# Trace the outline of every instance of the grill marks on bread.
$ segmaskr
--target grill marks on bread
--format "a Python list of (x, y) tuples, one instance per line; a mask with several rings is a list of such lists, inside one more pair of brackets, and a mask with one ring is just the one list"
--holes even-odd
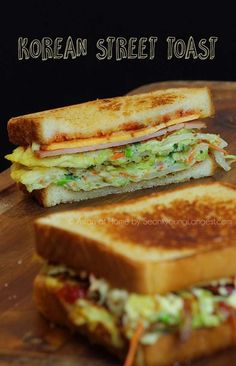
[(105, 214), (100, 218), (104, 220), (104, 224), (101, 229), (115, 239), (121, 238), (133, 245), (137, 246), (157, 248), (161, 250), (176, 249), (200, 248), (205, 249), (215, 247), (223, 247), (230, 244), (229, 238), (236, 237), (236, 214), (235, 209), (231, 201), (221, 202), (216, 202), (212, 208), (212, 201), (208, 202), (194, 201), (190, 203), (185, 199), (174, 201), (168, 208), (163, 205), (154, 206), (151, 212), (140, 213), (140, 215), (128, 213), (116, 213), (113, 217), (112, 221), (109, 220), (109, 214)]
[(11, 118), (8, 123), (8, 132), (10, 141), (15, 144), (23, 146), (36, 142), (41, 145), (47, 145), (56, 142), (84, 138), (109, 135), (109, 134), (124, 130), (134, 130), (142, 128), (156, 126), (160, 129), (166, 127), (160, 124), (164, 124), (179, 116), (186, 116), (191, 114), (195, 114), (202, 118), (211, 116), (214, 112), (211, 96), (208, 88), (173, 88), (171, 89), (161, 90), (137, 95), (117, 97), (92, 101), (75, 105), (58, 108)]

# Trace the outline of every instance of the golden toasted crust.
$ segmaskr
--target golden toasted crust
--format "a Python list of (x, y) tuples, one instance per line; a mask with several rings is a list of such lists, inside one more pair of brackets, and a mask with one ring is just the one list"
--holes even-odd
[[(137, 190), (149, 188), (166, 185), (174, 183), (184, 182), (193, 179), (205, 177), (213, 175), (216, 169), (216, 165), (213, 159), (210, 158), (202, 162), (194, 165), (194, 166), (187, 170), (170, 174), (165, 177), (146, 180), (140, 182), (134, 183), (130, 183), (123, 187), (115, 187), (109, 186), (104, 188), (96, 189), (89, 191), (82, 191), (76, 192), (70, 191), (60, 186), (52, 185), (44, 189), (38, 190), (34, 190), (31, 194), (38, 202), (38, 203), (44, 207), (51, 207), (61, 203), (76, 202), (80, 201), (108, 195), (111, 194), (116, 194), (135, 191)], [(27, 193), (27, 191), (24, 185), (20, 184), (21, 190)]]
[[(155, 344), (146, 346), (140, 345), (139, 346), (134, 366), (166, 366), (171, 365), (175, 362), (184, 362), (207, 355), (235, 344), (235, 331), (229, 323), (225, 323), (215, 328), (201, 329), (192, 331), (187, 339), (183, 341), (179, 338), (178, 334), (171, 334), (162, 336)], [(113, 346), (109, 337), (105, 337), (100, 328), (96, 327), (91, 331), (88, 326), (79, 327), (74, 325), (68, 317), (67, 313), (58, 300), (51, 288), (46, 285), (44, 276), (37, 275), (34, 285), (34, 298), (39, 311), (48, 319), (55, 323), (66, 326), (85, 335), (89, 341), (94, 342), (106, 347), (109, 351), (115, 354), (122, 359), (124, 359), (127, 351), (127, 345), (120, 349)]]
[(62, 263), (78, 271), (84, 269), (108, 280), (113, 286), (140, 293), (164, 293), (177, 290), (198, 283), (224, 277), (235, 275), (236, 247), (235, 243), (236, 231), (236, 188), (223, 184), (215, 183), (207, 185), (195, 185), (130, 201), (99, 208), (75, 210), (51, 215), (37, 220), (35, 224), (36, 232), (36, 247), (39, 254), (45, 258), (55, 262)]
[(9, 138), (12, 143), (24, 146), (35, 142), (48, 145), (53, 142), (57, 142), (81, 138), (96, 137), (108, 135), (114, 132), (129, 130), (133, 130), (162, 124), (161, 129), (172, 119), (189, 115), (196, 114), (201, 118), (211, 116), (214, 112), (211, 96), (208, 88), (175, 88), (131, 96), (127, 96), (97, 100), (89, 102), (51, 110), (11, 118), (8, 123), (8, 130)]
[(165, 366), (172, 365), (176, 362), (185, 362), (205, 356), (213, 354), (215, 352), (229, 347), (235, 345), (234, 333), (235, 331), (230, 323), (224, 323), (216, 328), (206, 328), (192, 331), (188, 338), (184, 341), (181, 340), (177, 334), (168, 335), (161, 337), (153, 346), (144, 346), (140, 347), (142, 351), (142, 361), (138, 364), (137, 362), (136, 366)]

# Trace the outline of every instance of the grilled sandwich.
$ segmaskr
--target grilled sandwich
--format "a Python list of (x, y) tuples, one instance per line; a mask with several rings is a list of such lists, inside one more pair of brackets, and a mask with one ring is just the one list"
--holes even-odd
[(151, 195), (126, 202), (90, 209), (75, 210), (54, 214), (38, 219), (35, 224), (37, 253), (44, 259), (45, 263), (34, 284), (34, 298), (40, 312), (50, 320), (86, 335), (88, 339), (104, 346), (123, 360), (125, 366), (164, 366), (179, 362), (184, 362), (236, 344), (236, 241), (236, 187), (226, 184), (214, 183), (189, 186)]
[(53, 206), (60, 203), (77, 201), (109, 194), (133, 191), (139, 189), (169, 184), (212, 175), (218, 165), (229, 171), (229, 163), (234, 158), (226, 153), (224, 149), (227, 143), (217, 135), (202, 132), (206, 126), (202, 119), (214, 115), (214, 109), (211, 96), (208, 88), (175, 88), (137, 95), (98, 100), (71, 106), (15, 117), (8, 122), (8, 131), (10, 142), (20, 146), (5, 157), (13, 163), (11, 175), (23, 190), (32, 194), (45, 207)]

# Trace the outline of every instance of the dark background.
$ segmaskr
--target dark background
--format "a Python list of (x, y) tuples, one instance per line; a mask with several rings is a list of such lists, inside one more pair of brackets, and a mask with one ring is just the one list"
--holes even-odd
[[(111, 1), (105, 4), (99, 2), (59, 1), (31, 1), (7, 2), (1, 12), (0, 76), (2, 94), (1, 99), (1, 114), (0, 135), (1, 141), (0, 166), (1, 170), (8, 167), (9, 163), (3, 159), (4, 155), (12, 150), (13, 146), (8, 142), (6, 126), (7, 122), (10, 117), (99, 98), (121, 95), (140, 85), (157, 81), (172, 80), (236, 80), (236, 38), (234, 9), (229, 7), (229, 2), (215, 4), (206, 9), (206, 2), (145, 2), (131, 4)], [(40, 59), (23, 61), (17, 61), (17, 43), (18, 37), (28, 37), (30, 40), (47, 36), (51, 38), (60, 37), (66, 38), (70, 35), (75, 38), (88, 38), (88, 55), (74, 60), (49, 60), (44, 62)], [(140, 37), (158, 36), (157, 51), (157, 57), (153, 60), (106, 60), (100, 61), (96, 59), (96, 41), (107, 36)], [(214, 60), (192, 60), (176, 59), (168, 61), (166, 55), (166, 36), (173, 36), (187, 40), (191, 35), (197, 40), (214, 36), (219, 37), (216, 47), (216, 56)]]

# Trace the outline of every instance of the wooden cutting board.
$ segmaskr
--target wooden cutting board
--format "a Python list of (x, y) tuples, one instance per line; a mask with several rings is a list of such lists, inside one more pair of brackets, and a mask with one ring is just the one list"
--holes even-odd
[[(113, 196), (89, 201), (78, 204), (67, 204), (48, 209), (41, 208), (33, 201), (18, 191), (9, 176), (9, 172), (5, 171), (0, 176), (0, 284), (0, 365), (11, 365), (44, 366), (48, 365), (67, 366), (81, 365), (88, 366), (116, 366), (121, 365), (118, 361), (98, 347), (90, 345), (79, 336), (72, 336), (69, 331), (48, 324), (35, 310), (32, 300), (32, 285), (33, 279), (40, 267), (39, 261), (34, 254), (33, 220), (43, 215), (77, 207), (91, 206), (120, 201), (135, 196), (147, 195), (156, 190), (166, 190), (166, 187)], [(209, 85), (212, 91), (216, 108), (216, 115), (214, 119), (208, 121), (209, 131), (218, 133), (229, 142), (229, 149), (230, 153), (236, 153), (236, 83), (230, 82), (183, 82), (179, 81), (156, 83), (143, 86), (131, 92), (131, 94), (149, 91), (154, 89), (181, 86), (196, 86)], [(195, 362), (194, 366), (232, 366), (236, 357), (236, 350), (231, 349), (220, 353), (216, 356)], [(236, 183), (236, 167), (226, 174), (221, 170), (212, 178), (204, 179), (200, 181), (208, 181), (221, 180)]]

